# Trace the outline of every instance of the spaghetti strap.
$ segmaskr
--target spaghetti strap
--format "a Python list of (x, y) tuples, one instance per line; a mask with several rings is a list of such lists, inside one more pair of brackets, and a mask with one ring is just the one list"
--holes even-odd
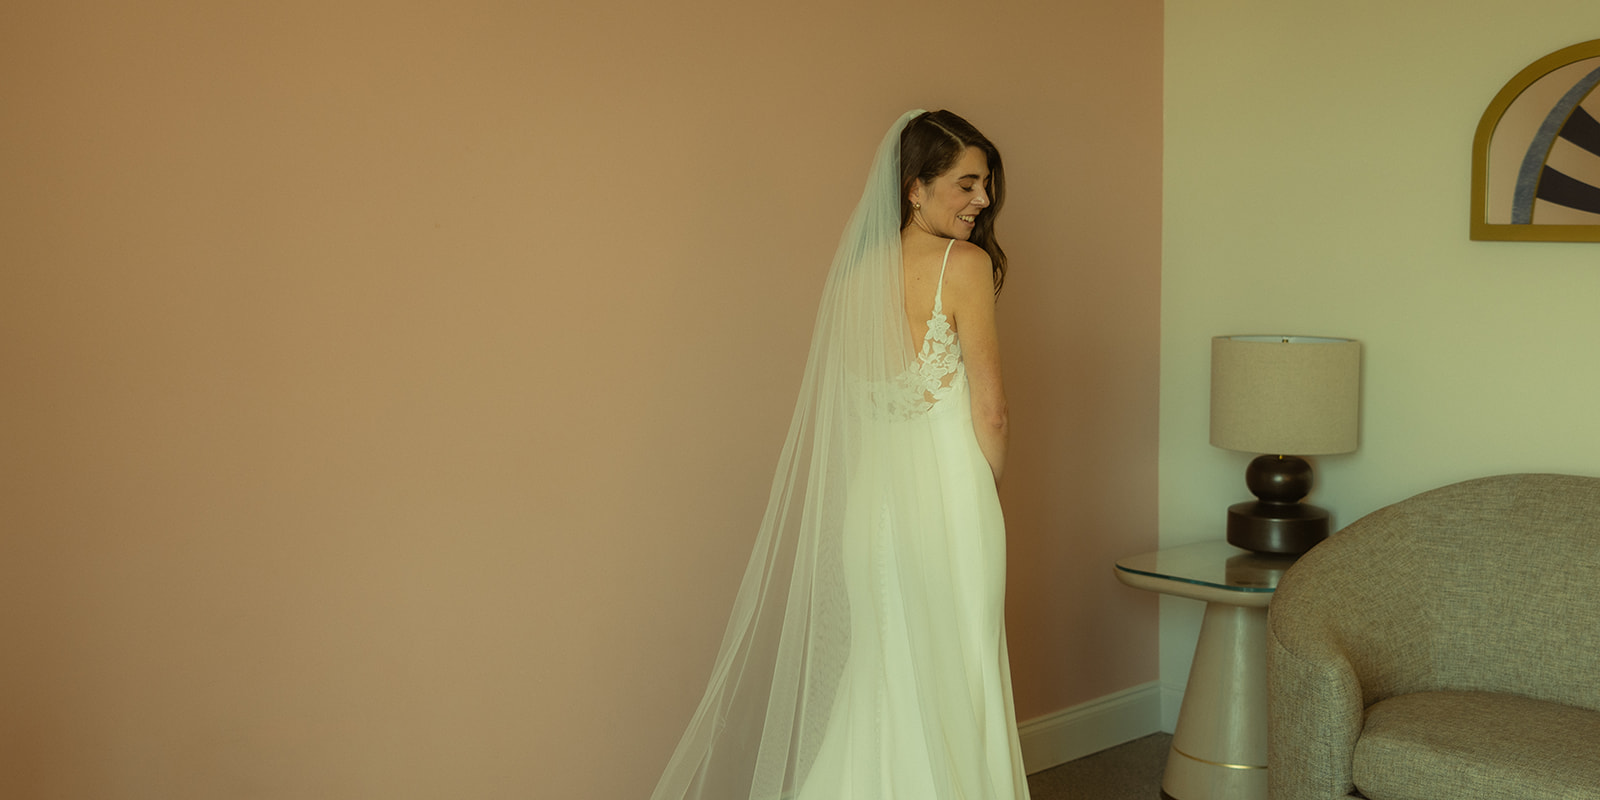
[(941, 265), (941, 271), (937, 285), (935, 298), (933, 308), (936, 315), (942, 310), (942, 298), (943, 278), (948, 262), (949, 255), (954, 246), (955, 239), (951, 239), (947, 245), (943, 261)]

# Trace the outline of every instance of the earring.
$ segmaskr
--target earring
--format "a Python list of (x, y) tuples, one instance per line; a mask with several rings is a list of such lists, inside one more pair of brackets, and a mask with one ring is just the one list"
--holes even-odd
[(913, 202), (913, 209), (916, 210), (920, 210), (920, 204), (915, 202)]

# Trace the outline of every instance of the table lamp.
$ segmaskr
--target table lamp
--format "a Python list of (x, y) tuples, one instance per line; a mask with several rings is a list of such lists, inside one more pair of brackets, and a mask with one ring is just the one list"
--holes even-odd
[(1361, 343), (1347, 339), (1294, 336), (1221, 336), (1212, 339), (1210, 444), (1226, 449), (1259, 454), (1246, 469), (1246, 485), (1258, 500), (1233, 504), (1227, 512), (1227, 542), (1262, 554), (1301, 555), (1329, 535), (1329, 512), (1300, 500), (1312, 491), (1312, 466), (1301, 456), (1346, 453), (1357, 449)]

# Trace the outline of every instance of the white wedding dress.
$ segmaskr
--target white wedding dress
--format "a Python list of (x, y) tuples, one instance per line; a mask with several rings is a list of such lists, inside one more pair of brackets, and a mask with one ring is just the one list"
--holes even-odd
[[(901, 417), (891, 451), (925, 467), (937, 480), (939, 501), (908, 515), (888, 500), (906, 494), (895, 486), (858, 487), (852, 493), (843, 543), (843, 563), (850, 614), (851, 644), (827, 734), (797, 797), (801, 800), (920, 800), (938, 797), (1005, 800), (1028, 797), (1015, 721), (1003, 615), (1006, 564), (1004, 523), (992, 472), (977, 443), (959, 339), (942, 310), (943, 269), (917, 364), (897, 383), (912, 399), (893, 412)], [(894, 464), (864, 464), (860, 474), (865, 482), (922, 481), (924, 476), (894, 474)], [(919, 597), (937, 604), (933, 609), (908, 609), (906, 599)]]

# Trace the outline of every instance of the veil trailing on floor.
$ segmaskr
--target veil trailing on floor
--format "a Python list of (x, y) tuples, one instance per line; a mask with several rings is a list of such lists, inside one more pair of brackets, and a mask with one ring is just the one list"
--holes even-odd
[[(911, 748), (918, 772), (929, 769), (938, 797), (989, 798), (985, 775), (960, 774), (948, 754), (961, 748), (983, 749), (981, 720), (937, 720), (940, 715), (994, 713), (971, 690), (969, 673), (982, 668), (949, 656), (962, 648), (954, 630), (963, 610), (947, 585), (955, 565), (944, 541), (894, 542), (892, 538), (911, 536), (940, 510), (940, 487), (926, 420), (932, 390), (915, 376), (917, 357), (906, 317), (901, 252), (900, 141), (903, 128), (923, 112), (913, 110), (894, 123), (877, 150), (861, 200), (843, 234), (825, 285), (799, 398), (775, 475), (768, 506), (705, 694), (651, 800), (839, 800), (838, 774), (806, 784), (828, 739), (845, 738), (848, 766), (831, 757), (826, 772), (848, 771), (848, 784), (871, 788), (896, 760), (872, 755)], [(908, 675), (897, 670), (882, 693), (901, 693), (899, 709), (913, 709), (910, 725), (899, 711), (891, 725), (860, 705), (895, 702), (892, 697), (863, 701), (861, 675), (881, 663), (883, 649), (899, 646)], [(975, 770), (1013, 768), (1003, 763)], [(863, 797), (886, 796), (870, 788)]]

